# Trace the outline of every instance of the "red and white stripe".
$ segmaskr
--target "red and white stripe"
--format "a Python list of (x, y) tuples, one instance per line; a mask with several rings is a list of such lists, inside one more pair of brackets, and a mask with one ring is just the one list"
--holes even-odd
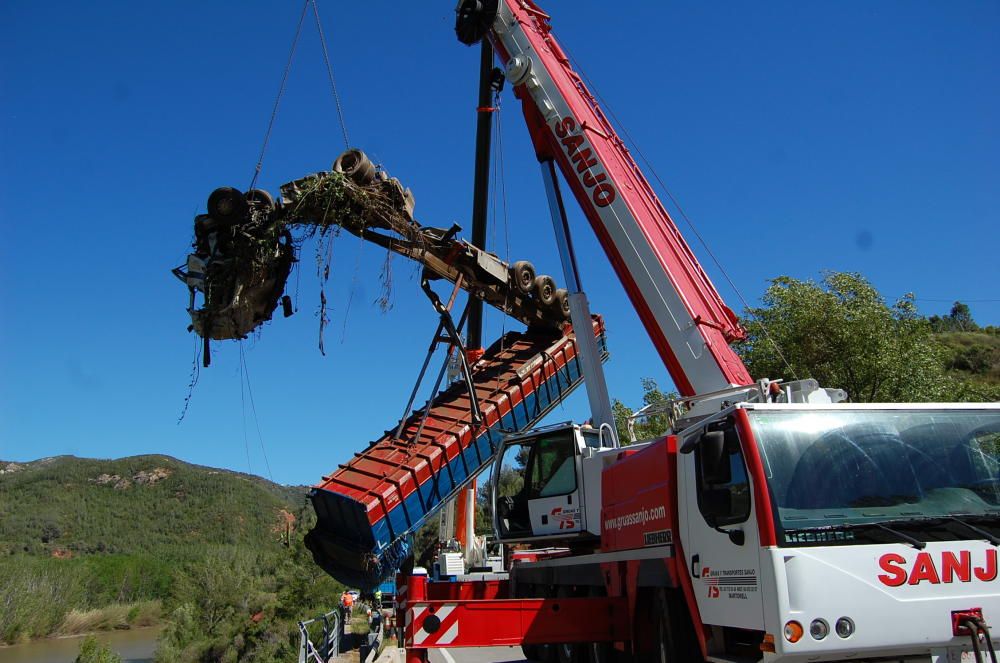
[[(459, 634), (459, 617), (460, 611), (456, 611), (457, 604), (443, 604), (432, 613), (428, 606), (418, 606), (406, 612), (404, 631), (407, 635), (407, 646), (420, 647), (445, 646), (454, 642)], [(423, 627), (425, 620), (432, 615), (437, 617), (440, 621), (440, 627), (433, 633), (427, 632)]]

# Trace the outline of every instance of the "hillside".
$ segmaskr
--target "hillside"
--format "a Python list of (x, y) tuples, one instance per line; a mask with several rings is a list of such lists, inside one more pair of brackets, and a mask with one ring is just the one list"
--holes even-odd
[(173, 662), (209, 660), (284, 660), (294, 656), (298, 635), (296, 620), (329, 610), (343, 589), (314, 565), (301, 539), (314, 517), (302, 487), (283, 487), (255, 476), (189, 464), (167, 456), (155, 455), (101, 461), (64, 456), (23, 463), (0, 462), (0, 606), (0, 643), (12, 643), (40, 637), (158, 624), (165, 625), (158, 660)]
[(980, 331), (961, 331), (939, 332), (934, 336), (946, 350), (946, 366), (949, 372), (955, 376), (995, 388), (1000, 388), (1000, 334), (982, 330)]
[(278, 544), (286, 523), (303, 505), (305, 489), (279, 486), (255, 476), (193, 465), (165, 456), (154, 455), (110, 460), (98, 460), (61, 456), (22, 464), (0, 462), (0, 553), (64, 557), (101, 553), (171, 553), (202, 545)]

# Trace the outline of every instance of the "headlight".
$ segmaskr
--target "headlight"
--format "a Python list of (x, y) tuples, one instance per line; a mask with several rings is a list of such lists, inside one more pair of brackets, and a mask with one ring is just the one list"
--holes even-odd
[(845, 639), (851, 636), (855, 629), (855, 623), (848, 617), (842, 617), (837, 620), (835, 626), (836, 632), (838, 636)]
[(814, 619), (810, 625), (810, 634), (813, 639), (818, 640), (823, 640), (829, 633), (829, 625), (824, 619)]
[(789, 642), (794, 643), (798, 642), (802, 637), (804, 633), (804, 630), (802, 626), (799, 622), (793, 620), (786, 623), (784, 627), (784, 636)]

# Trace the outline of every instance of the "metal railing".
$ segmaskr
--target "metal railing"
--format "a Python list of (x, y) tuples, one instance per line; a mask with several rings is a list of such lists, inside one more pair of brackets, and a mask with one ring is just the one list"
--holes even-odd
[(379, 619), (377, 627), (373, 630), (369, 632), (366, 644), (361, 646), (359, 651), (360, 657), (362, 663), (374, 663), (381, 649), (384, 637), (384, 627), (385, 617)]
[[(343, 633), (343, 624), (339, 610), (333, 610), (319, 617), (299, 622), (300, 640), (298, 663), (328, 663), (339, 656), (341, 640)], [(322, 639), (319, 646), (315, 645), (310, 638), (308, 627), (317, 622), (322, 622)]]

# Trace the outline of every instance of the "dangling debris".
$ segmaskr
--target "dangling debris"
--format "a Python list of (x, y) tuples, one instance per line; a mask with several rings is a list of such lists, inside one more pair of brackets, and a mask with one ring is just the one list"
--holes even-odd
[[(207, 341), (203, 356), (207, 363), (209, 353), (208, 340), (241, 339), (270, 319), (281, 301), (285, 317), (291, 314), (291, 302), (281, 300), (301, 240), (318, 234), (321, 239), (316, 262), (321, 284), (329, 278), (332, 235), (341, 229), (423, 264), (426, 278), (459, 282), (470, 293), (530, 326), (558, 328), (569, 316), (550, 277), (536, 276), (532, 264), (522, 261), (509, 265), (496, 256), (455, 237), (461, 227), (445, 229), (421, 226), (413, 217), (414, 196), (395, 178), (375, 166), (362, 151), (348, 150), (338, 157), (331, 171), (320, 172), (282, 185), (280, 202), (257, 188), (244, 194), (230, 187), (217, 188), (209, 197), (206, 214), (195, 216), (193, 250), (185, 266), (172, 270), (189, 287), (191, 329)], [(387, 255), (381, 275), (382, 295), (377, 301), (384, 311), (391, 307), (391, 274)], [(321, 291), (320, 326), (320, 349), (326, 317), (325, 290)], [(202, 296), (199, 308), (196, 304), (198, 293)]]

